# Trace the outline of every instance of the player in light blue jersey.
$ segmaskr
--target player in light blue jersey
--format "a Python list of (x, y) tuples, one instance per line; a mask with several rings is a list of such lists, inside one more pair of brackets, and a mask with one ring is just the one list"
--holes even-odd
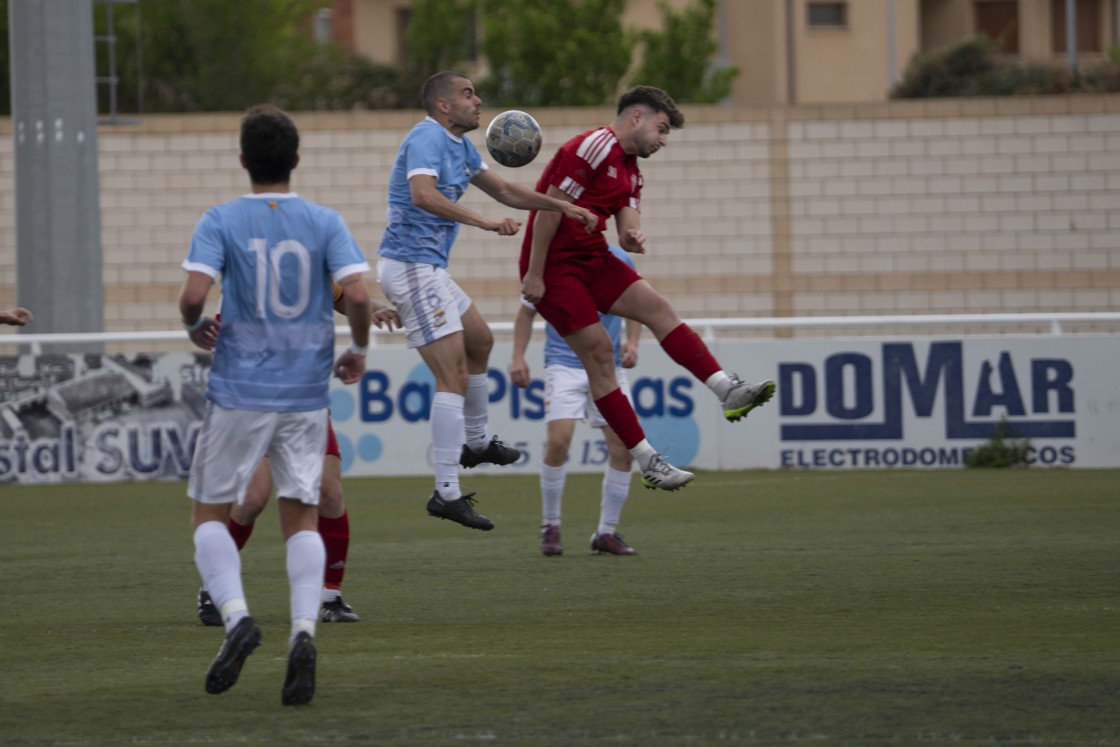
[[(542, 506), (542, 525), (540, 535), (540, 549), (544, 556), (560, 556), (563, 552), (561, 537), (561, 507), (566, 477), (566, 466), (576, 422), (582, 420), (602, 431), (608, 458), (602, 483), (599, 523), (591, 538), (591, 549), (596, 552), (617, 555), (634, 555), (638, 552), (628, 545), (617, 531), (622, 509), (629, 495), (633, 457), (599, 412), (591, 394), (588, 376), (579, 358), (551, 324), (546, 324), (544, 355), (547, 441), (540, 471)], [(617, 382), (624, 395), (630, 397), (629, 383), (625, 370), (636, 365), (641, 324), (627, 319), (626, 338), (622, 338), (622, 318), (611, 314), (599, 314), (613, 346)], [(524, 299), (514, 323), (513, 351), (509, 371), (513, 384), (526, 388), (531, 382), (530, 368), (523, 357), (531, 335), (536, 308)], [(619, 246), (610, 245), (610, 251), (632, 268), (635, 262)]]
[(386, 296), (401, 316), (409, 348), (416, 348), (434, 375), (436, 388), (430, 418), (436, 487), (426, 504), (429, 515), (481, 530), (493, 529), (493, 522), (473, 510), (474, 494), (462, 496), (458, 470), (488, 463), (503, 465), (516, 461), (521, 454), (488, 433), (488, 363), (494, 336), (478, 309), (447, 272), (451, 249), (461, 223), (506, 236), (516, 235), (522, 223), (510, 217), (495, 219), (485, 217), (457, 203), (472, 184), (503, 205), (522, 210), (558, 211), (591, 232), (600, 220), (589, 210), (511, 183), (489, 169), (465, 134), (479, 127), (481, 101), (468, 78), (456, 72), (443, 72), (430, 77), (423, 87), (420, 98), (428, 116), (409, 132), (399, 149), (390, 177), (388, 224), (378, 251), (377, 277)]
[[(285, 705), (307, 704), (314, 694), (316, 653), (314, 639), (325, 560), (324, 544), (315, 527), (327, 432), (330, 373), (347, 383), (356, 383), (364, 373), (372, 306), (361, 276), (369, 267), (339, 214), (303, 199), (290, 190), (290, 172), (298, 165), (299, 134), (291, 120), (280, 110), (268, 106), (251, 109), (241, 123), (241, 163), (251, 178), (251, 194), (210, 209), (197, 224), (184, 268), (188, 272), (178, 305), (191, 340), (203, 348), (215, 350), (206, 395), (209, 404), (196, 442), (189, 480), (196, 565), (226, 628), (226, 638), (207, 674), (206, 691), (216, 695), (235, 685), (246, 657), (261, 643), (261, 630), (249, 613), (241, 578), (238, 549), (227, 527), (233, 503), (243, 501), (246, 489), (261, 460), (267, 455), (276, 489), (290, 585), (291, 626), (287, 673), (281, 696)], [(352, 343), (335, 361), (332, 279), (341, 286)], [(222, 285), (221, 325), (203, 313), (209, 290), (219, 277)]]

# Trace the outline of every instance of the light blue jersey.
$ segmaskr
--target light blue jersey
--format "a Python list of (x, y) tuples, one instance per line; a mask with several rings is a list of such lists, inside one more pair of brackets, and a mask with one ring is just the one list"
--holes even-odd
[(326, 408), (329, 403), (329, 382), (334, 356), (334, 327), (331, 282), (370, 269), (339, 213), (298, 197), (295, 193), (249, 195), (209, 209), (197, 224), (183, 268), (189, 272), (202, 272), (222, 282), (221, 328), (208, 381), (207, 398), (224, 408), (263, 411), (296, 412)]
[(409, 179), (417, 175), (427, 175), (436, 177), (438, 190), (452, 202), (457, 202), (467, 190), (470, 180), (488, 168), (470, 140), (455, 136), (429, 116), (412, 128), (400, 146), (390, 177), (388, 196), (387, 227), (378, 251), (380, 256), (407, 262), (447, 267), (451, 248), (459, 230), (460, 223), (439, 217), (414, 205), (411, 198)]
[[(546, 323), (544, 356), (545, 366), (558, 365), (573, 368), (583, 368), (582, 362), (551, 324)], [(610, 314), (604, 314), (600, 312), (600, 319), (606, 330), (611, 340), (613, 349), (616, 368), (621, 366), (620, 342), (623, 318)], [(636, 266), (629, 254), (619, 247), (613, 244), (608, 247), (612, 253), (631, 267)]]

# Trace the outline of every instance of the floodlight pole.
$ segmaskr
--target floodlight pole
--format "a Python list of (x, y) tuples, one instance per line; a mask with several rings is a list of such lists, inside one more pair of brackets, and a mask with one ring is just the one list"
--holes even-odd
[[(34, 312), (33, 328), (24, 328), (32, 333), (103, 332), (102, 260), (100, 230), (93, 17), (91, 3), (72, 0), (37, 0), (36, 2), (8, 2), (13, 134), (14, 138), (17, 277), (17, 303)], [(101, 350), (101, 344), (91, 344), (82, 349)]]
[(1078, 60), (1077, 47), (1076, 10), (1076, 0), (1065, 0), (1066, 35), (1067, 57), (1067, 69), (1071, 74), (1076, 73)]

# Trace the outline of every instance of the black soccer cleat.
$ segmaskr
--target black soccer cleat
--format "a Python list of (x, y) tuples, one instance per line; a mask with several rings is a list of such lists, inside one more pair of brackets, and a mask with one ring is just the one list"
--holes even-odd
[(201, 623), (206, 626), (222, 626), (223, 622), (220, 611), (217, 608), (205, 587), (200, 587), (197, 599), (197, 614)]
[(361, 619), (354, 611), (351, 606), (344, 601), (340, 595), (331, 600), (321, 604), (320, 613), (320, 620), (325, 623), (334, 622), (357, 622)]
[(460, 466), (467, 469), (473, 468), (481, 464), (488, 463), (500, 466), (512, 464), (519, 460), (521, 456), (521, 451), (506, 446), (495, 435), (481, 452), (474, 452), (464, 443), (461, 453)]
[(245, 617), (228, 633), (219, 651), (208, 672), (205, 686), (207, 693), (220, 694), (236, 684), (245, 660), (261, 642), (261, 630), (251, 617)]
[(427, 504), (427, 511), (430, 516), (453, 521), (467, 527), (487, 531), (493, 529), (494, 523), (486, 517), (474, 511), (473, 506), (475, 502), (474, 493), (466, 495), (459, 499), (452, 501), (446, 501), (439, 495), (438, 490), (433, 492)]
[(302, 630), (296, 637), (289, 652), (287, 672), (282, 692), (282, 705), (306, 705), (311, 701), (315, 690), (315, 674), (317, 653), (311, 634)]

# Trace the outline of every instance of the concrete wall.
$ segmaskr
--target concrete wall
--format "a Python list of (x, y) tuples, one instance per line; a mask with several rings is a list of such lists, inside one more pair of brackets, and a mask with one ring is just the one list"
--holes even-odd
[[(672, 133), (668, 148), (642, 164), (646, 178), (643, 220), (650, 254), (638, 258), (639, 268), (685, 317), (1120, 310), (1120, 96), (958, 100), (781, 108), (690, 107), (685, 129)], [(142, 124), (99, 129), (106, 331), (175, 329), (182, 262), (195, 224), (204, 209), (248, 191), (248, 181), (237, 160), (238, 114), (145, 117)], [(419, 112), (294, 114), (303, 134), (303, 160), (293, 179), (298, 193), (340, 210), (372, 262), (384, 224), (387, 176), (399, 141), (420, 116)], [(464, 227), (452, 258), (452, 272), (491, 321), (511, 321), (517, 308), (519, 241)], [(16, 295), (11, 122), (0, 120), (0, 307), (14, 305)], [(549, 149), (581, 130), (610, 121), (610, 110), (536, 110)], [(548, 156), (521, 170), (495, 167), (507, 178), (532, 186)], [(465, 203), (490, 215), (515, 214), (472, 189)]]

